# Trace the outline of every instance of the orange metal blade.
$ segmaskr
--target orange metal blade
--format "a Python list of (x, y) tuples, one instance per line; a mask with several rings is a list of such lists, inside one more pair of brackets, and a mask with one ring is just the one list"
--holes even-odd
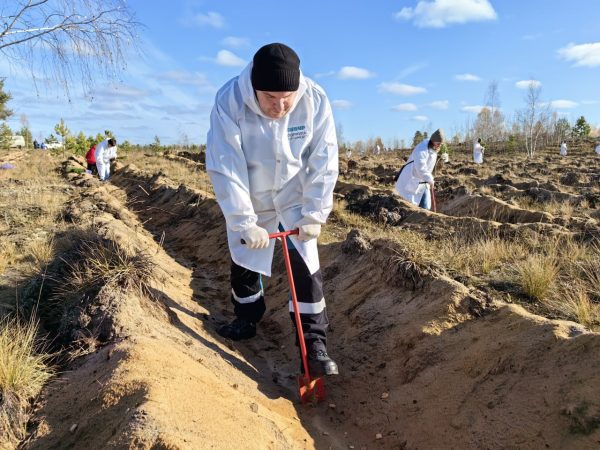
[(306, 379), (303, 375), (298, 377), (298, 382), (300, 399), (303, 404), (308, 403), (316, 403), (324, 401), (325, 397), (325, 386), (324, 379), (321, 377), (310, 380)]

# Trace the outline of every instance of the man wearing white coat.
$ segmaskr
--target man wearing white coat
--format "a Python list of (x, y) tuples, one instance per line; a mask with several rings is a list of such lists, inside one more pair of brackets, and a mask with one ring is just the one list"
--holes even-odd
[[(231, 269), (232, 301), (237, 319), (217, 330), (220, 335), (233, 340), (248, 339), (256, 335), (256, 325), (266, 311), (261, 275), (270, 276), (275, 243), (267, 235), (281, 229), (286, 230), (299, 229), (299, 235), (288, 238), (292, 266), (311, 373), (332, 375), (338, 373), (337, 365), (329, 356), (326, 349), (328, 321), (317, 248), (317, 237), (333, 206), (333, 191), (338, 173), (338, 148), (331, 106), (322, 88), (301, 74), (298, 55), (285, 44), (274, 43), (263, 46), (255, 54), (253, 60), (239, 75), (228, 82), (217, 93), (207, 140), (206, 166), (219, 204), (226, 219), (228, 242), (232, 260)], [(289, 310), (293, 319), (293, 307), (290, 299)]]
[(442, 129), (439, 129), (434, 132), (429, 140), (425, 139), (415, 147), (407, 162), (401, 169), (396, 180), (395, 190), (400, 196), (414, 204), (427, 209), (431, 209), (431, 198), (430, 189), (433, 189), (434, 183), (433, 170), (436, 164), (438, 153), (444, 138)]
[(481, 138), (478, 138), (477, 142), (474, 144), (473, 151), (473, 158), (475, 163), (478, 164), (483, 164), (483, 160), (484, 148), (481, 144)]
[(117, 156), (117, 144), (115, 138), (109, 138), (97, 144), (95, 151), (96, 166), (98, 171), (99, 178), (104, 181), (108, 179), (110, 175), (110, 163), (111, 159), (115, 159)]
[(562, 141), (561, 145), (560, 146), (560, 155), (563, 156), (567, 156), (567, 145), (565, 141)]

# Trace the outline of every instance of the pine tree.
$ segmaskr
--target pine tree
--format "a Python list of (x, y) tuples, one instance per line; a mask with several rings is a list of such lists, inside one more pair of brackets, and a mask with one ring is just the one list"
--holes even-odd
[(413, 138), (412, 146), (414, 147), (420, 143), (424, 138), (423, 133), (422, 135), (421, 131), (417, 130)]
[(11, 100), (12, 96), (8, 93), (4, 91), (4, 78), (0, 78), (0, 120), (5, 120), (12, 115), (12, 111), (6, 108), (6, 104)]
[(572, 130), (573, 135), (578, 138), (585, 138), (590, 134), (591, 130), (591, 126), (587, 122), (584, 116), (580, 116), (577, 120)]

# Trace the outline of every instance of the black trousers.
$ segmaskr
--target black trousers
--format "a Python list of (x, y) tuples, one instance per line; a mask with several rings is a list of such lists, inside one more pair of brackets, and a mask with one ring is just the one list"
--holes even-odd
[[(326, 345), (326, 334), (329, 323), (323, 294), (322, 279), (321, 269), (311, 275), (304, 261), (296, 249), (290, 247), (289, 251), (301, 320), (305, 341), (309, 351), (314, 346)], [(266, 310), (261, 274), (244, 268), (232, 261), (231, 268), (231, 279), (232, 293), (231, 298), (236, 316), (256, 323), (260, 321)], [(289, 304), (290, 317), (294, 325), (296, 325), (290, 293)]]

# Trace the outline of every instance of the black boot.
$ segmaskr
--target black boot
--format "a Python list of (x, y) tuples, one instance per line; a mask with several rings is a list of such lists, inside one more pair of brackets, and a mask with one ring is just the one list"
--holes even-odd
[[(325, 375), (338, 375), (338, 366), (329, 356), (325, 346), (319, 342), (308, 347), (307, 349), (308, 353), (308, 358), (309, 373), (311, 377), (317, 377)], [(301, 361), (301, 373), (304, 374), (304, 368)]]
[(247, 320), (243, 318), (235, 318), (231, 323), (224, 325), (218, 329), (218, 333), (223, 337), (236, 341), (253, 338), (256, 334), (256, 324)]

